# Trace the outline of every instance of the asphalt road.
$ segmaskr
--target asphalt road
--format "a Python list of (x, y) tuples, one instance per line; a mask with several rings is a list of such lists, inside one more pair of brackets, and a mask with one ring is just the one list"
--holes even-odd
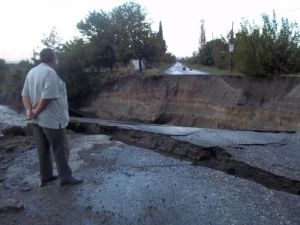
[(169, 69), (164, 72), (164, 74), (169, 75), (209, 75), (209, 73), (202, 71), (195, 70), (188, 67), (179, 62), (176, 62), (174, 66), (170, 67)]
[[(9, 152), (0, 154), (0, 191), (0, 224), (41, 224), (45, 225), (62, 224), (67, 225), (120, 224), (179, 225), (186, 224), (193, 225), (206, 224), (217, 225), (228, 224), (249, 225), (300, 224), (300, 195), (284, 189), (279, 190), (275, 183), (290, 181), (293, 185), (300, 182), (300, 133), (261, 133), (242, 131), (221, 130), (127, 123), (115, 121), (73, 118), (71, 125), (86, 125), (90, 132), (109, 133), (111, 135), (95, 134), (69, 134), (71, 154), (70, 163), (75, 176), (84, 178), (84, 183), (79, 186), (59, 188), (56, 181), (43, 188), (38, 187), (38, 163), (35, 148), (20, 149), (20, 153)], [(243, 177), (231, 171), (226, 171), (214, 164), (203, 166), (182, 158), (174, 157), (181, 151), (172, 153), (172, 149), (188, 151), (216, 151), (223, 152), (220, 157), (232, 156), (231, 161), (241, 165), (241, 170), (253, 170), (253, 174)], [(274, 175), (276, 181), (267, 186), (264, 182)], [(156, 150), (157, 146), (163, 150), (170, 151), (170, 155)], [(214, 152), (210, 159), (218, 158), (220, 153)], [(255, 178), (265, 175), (264, 181)], [(202, 158), (199, 163), (211, 160)], [(226, 165), (226, 160), (217, 162)], [(141, 147), (148, 144), (149, 148)], [(152, 141), (156, 142), (152, 147)]]
[(81, 135), (72, 137), (71, 144), (71, 163), (75, 176), (82, 177), (85, 181), (82, 185), (71, 187), (59, 188), (57, 183), (55, 182), (43, 188), (38, 187), (37, 158), (35, 149), (26, 151), (15, 158), (13, 163), (8, 165), (6, 175), (0, 187), (1, 201), (6, 203), (8, 198), (21, 202), (24, 206), (23, 211), (0, 213), (0, 224), (83, 224), (87, 225), (92, 224), (168, 224), (172, 225), (191, 224), (260, 224), (264, 225), (285, 224), (300, 224), (300, 199), (299, 195), (273, 190), (254, 182), (229, 175), (223, 172), (204, 167), (194, 166), (189, 162), (167, 157), (153, 151), (128, 145), (118, 141), (109, 141), (109, 136), (101, 135)]

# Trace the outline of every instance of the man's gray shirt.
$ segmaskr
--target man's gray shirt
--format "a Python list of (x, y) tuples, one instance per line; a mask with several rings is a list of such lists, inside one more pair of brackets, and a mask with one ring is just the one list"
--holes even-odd
[(68, 107), (67, 95), (66, 88), (64, 83), (53, 69), (45, 63), (41, 63), (29, 71), (26, 77), (24, 85), (22, 92), (22, 96), (29, 96), (33, 108), (38, 104), (41, 98), (46, 99), (52, 99), (49, 104), (36, 118), (32, 120), (32, 123), (38, 124), (39, 126), (49, 128), (55, 129), (64, 128), (68, 125), (69, 120)]

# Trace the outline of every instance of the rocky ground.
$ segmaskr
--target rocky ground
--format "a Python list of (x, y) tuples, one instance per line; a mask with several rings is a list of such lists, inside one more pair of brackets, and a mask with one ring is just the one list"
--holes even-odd
[(74, 118), (69, 127), (71, 155), (70, 163), (75, 175), (84, 179), (84, 183), (77, 186), (60, 188), (56, 181), (44, 187), (39, 187), (38, 166), (35, 146), (29, 132), (21, 127), (0, 126), (5, 135), (0, 138), (0, 224), (48, 225), (63, 225), (122, 224), (217, 224), (263, 224), (300, 224), (300, 156), (299, 147), (300, 133), (264, 133), (179, 127), (128, 123), (113, 121)]

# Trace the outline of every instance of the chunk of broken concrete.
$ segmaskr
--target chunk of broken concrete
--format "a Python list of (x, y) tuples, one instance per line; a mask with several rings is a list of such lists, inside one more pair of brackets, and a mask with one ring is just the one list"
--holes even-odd
[(2, 130), (2, 134), (5, 136), (25, 136), (26, 134), (26, 132), (24, 128), (20, 126), (9, 126), (3, 129)]
[(24, 204), (19, 201), (15, 199), (10, 199), (12, 198), (8, 199), (4, 202), (0, 204), (0, 212), (18, 212), (24, 210)]

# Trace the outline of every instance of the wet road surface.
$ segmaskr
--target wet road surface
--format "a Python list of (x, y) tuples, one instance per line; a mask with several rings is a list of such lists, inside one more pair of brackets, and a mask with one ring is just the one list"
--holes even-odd
[(1, 185), (1, 199), (9, 197), (21, 201), (24, 205), (24, 210), (19, 212), (0, 214), (3, 224), (116, 224), (234, 224), (299, 224), (300, 207), (299, 196), (266, 188), (260, 184), (228, 175), (222, 172), (203, 167), (196, 167), (189, 162), (167, 157), (147, 149), (139, 148), (116, 141), (110, 141), (108, 136), (102, 135), (82, 135), (72, 137), (71, 144), (71, 165), (76, 176), (84, 178), (84, 184), (72, 187), (58, 188), (58, 184), (55, 182), (43, 188), (38, 187), (38, 179), (36, 154), (35, 149), (29, 150), (15, 158), (14, 163), (8, 167), (4, 181)]
[(7, 123), (12, 125), (25, 126), (25, 118), (24, 114), (20, 114), (16, 112), (8, 107), (3, 105), (0, 105), (0, 123)]
[(174, 66), (171, 67), (163, 73), (166, 75), (209, 75), (209, 73), (192, 69), (181, 63), (177, 62)]
[[(58, 183), (54, 182), (43, 188), (38, 187), (38, 164), (35, 148), (24, 149), (10, 161), (5, 162), (11, 153), (0, 154), (2, 177), (0, 177), (0, 193), (1, 205), (11, 199), (20, 203), (24, 208), (17, 209), (16, 204), (9, 210), (0, 210), (0, 224), (66, 224), (75, 225), (83, 224), (87, 225), (98, 224), (167, 224), (171, 225), (192, 224), (247, 224), (265, 225), (282, 224), (300, 224), (300, 196), (286, 191), (279, 191), (271, 186), (267, 187), (261, 183), (246, 177), (242, 178), (228, 172), (203, 166), (195, 166), (192, 161), (178, 158), (131, 144), (125, 144), (129, 139), (136, 140), (136, 143), (147, 143), (148, 138), (152, 135), (161, 137), (161, 142), (154, 143), (172, 149), (185, 149), (191, 143), (192, 147), (199, 146), (199, 151), (214, 146), (218, 146), (217, 151), (225, 151), (231, 154), (234, 160), (286, 178), (295, 182), (300, 180), (299, 168), (300, 164), (299, 141), (300, 133), (263, 133), (167, 126), (139, 124), (102, 120), (73, 118), (71, 125), (85, 125), (89, 128), (89, 132), (82, 130), (87, 133), (92, 133), (96, 131), (110, 134), (69, 134), (71, 154), (70, 163), (75, 176), (84, 178), (84, 183), (79, 186), (59, 188)], [(121, 142), (123, 134), (125, 138)]]

